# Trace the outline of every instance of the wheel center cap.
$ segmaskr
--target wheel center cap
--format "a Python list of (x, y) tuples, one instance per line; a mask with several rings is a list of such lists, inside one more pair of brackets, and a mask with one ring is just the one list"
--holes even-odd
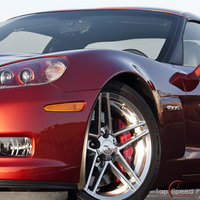
[(114, 149), (115, 149), (115, 145), (109, 140), (105, 140), (102, 145), (103, 152), (108, 155), (113, 153)]

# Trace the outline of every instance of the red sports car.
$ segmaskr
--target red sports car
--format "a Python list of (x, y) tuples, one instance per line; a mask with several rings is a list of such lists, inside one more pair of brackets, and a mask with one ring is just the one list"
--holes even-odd
[(200, 161), (200, 87), (199, 82), (200, 68), (200, 18), (190, 14), (172, 11), (134, 8), (115, 9), (101, 9), (46, 12), (26, 15), (14, 18), (0, 24), (0, 188), (4, 189), (53, 190), (69, 190), (76, 196), (81, 199), (117, 200), (122, 199), (144, 199), (152, 187), (168, 186), (172, 181), (179, 180), (186, 184), (195, 183), (200, 183), (200, 173), (199, 169)]

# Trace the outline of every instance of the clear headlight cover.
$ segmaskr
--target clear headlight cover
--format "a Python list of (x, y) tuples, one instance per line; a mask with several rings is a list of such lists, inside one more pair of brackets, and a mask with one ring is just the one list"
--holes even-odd
[(9, 87), (21, 86), (28, 85), (35, 85), (49, 83), (54, 81), (60, 78), (63, 74), (67, 68), (68, 63), (68, 59), (65, 57), (59, 56), (55, 56), (57, 57), (45, 57), (29, 59), (21, 61), (19, 61), (9, 64), (3, 65), (0, 69), (0, 88)]

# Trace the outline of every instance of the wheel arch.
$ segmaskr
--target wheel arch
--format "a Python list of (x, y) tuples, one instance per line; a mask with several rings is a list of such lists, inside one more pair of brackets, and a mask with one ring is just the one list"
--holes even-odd
[(125, 73), (121, 73), (123, 74), (119, 74), (108, 81), (118, 81), (123, 83), (127, 85), (136, 91), (144, 100), (147, 104), (151, 110), (157, 122), (158, 118), (158, 114), (156, 105), (155, 100), (153, 96), (153, 94), (151, 90), (145, 81), (135, 74)]

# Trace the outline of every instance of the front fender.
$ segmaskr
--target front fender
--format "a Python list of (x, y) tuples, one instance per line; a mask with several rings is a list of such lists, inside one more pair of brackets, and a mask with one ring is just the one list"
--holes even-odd
[(133, 62), (134, 58), (137, 59), (141, 59), (140, 56), (124, 52), (117, 51), (111, 50), (85, 50), (81, 51), (70, 51), (64, 54), (69, 58), (69, 63), (68, 68), (63, 76), (58, 80), (52, 83), (57, 87), (66, 92), (86, 90), (96, 90), (100, 89), (111, 79), (117, 75), (123, 73), (128, 73), (137, 74), (141, 76), (134, 66), (136, 62)]
[[(183, 158), (185, 149), (185, 136), (184, 115), (182, 103), (184, 102), (185, 92), (173, 85), (169, 82), (170, 78), (178, 71), (169, 64), (166, 64), (151, 60), (147, 58), (129, 53), (109, 50), (85, 50), (83, 51), (75, 51), (66, 53), (69, 59), (69, 65), (67, 71), (60, 79), (53, 83), (58, 88), (64, 91), (69, 92), (92, 90), (100, 91), (103, 86), (111, 79), (124, 76), (124, 81), (126, 78), (126, 74), (129, 74), (129, 79), (125, 82), (134, 89), (135, 85), (129, 84), (135, 77), (136, 81), (139, 79), (145, 84), (143, 85), (149, 92), (150, 98), (154, 101), (158, 118), (158, 124), (160, 133), (162, 153), (162, 160), (164, 164), (161, 167), (160, 173), (161, 177), (171, 173), (179, 175), (182, 174), (182, 170), (178, 167), (177, 162)], [(181, 110), (170, 112), (165, 108), (169, 105), (174, 106), (179, 106)], [(81, 175), (80, 182), (83, 184), (79, 184), (79, 188), (83, 187), (84, 179)], [(82, 163), (81, 169), (85, 168), (83, 160)], [(149, 82), (149, 81), (153, 84), (153, 88)], [(84, 143), (86, 145), (87, 136)], [(82, 169), (82, 174), (85, 172)], [(140, 94), (140, 87), (138, 90)]]

